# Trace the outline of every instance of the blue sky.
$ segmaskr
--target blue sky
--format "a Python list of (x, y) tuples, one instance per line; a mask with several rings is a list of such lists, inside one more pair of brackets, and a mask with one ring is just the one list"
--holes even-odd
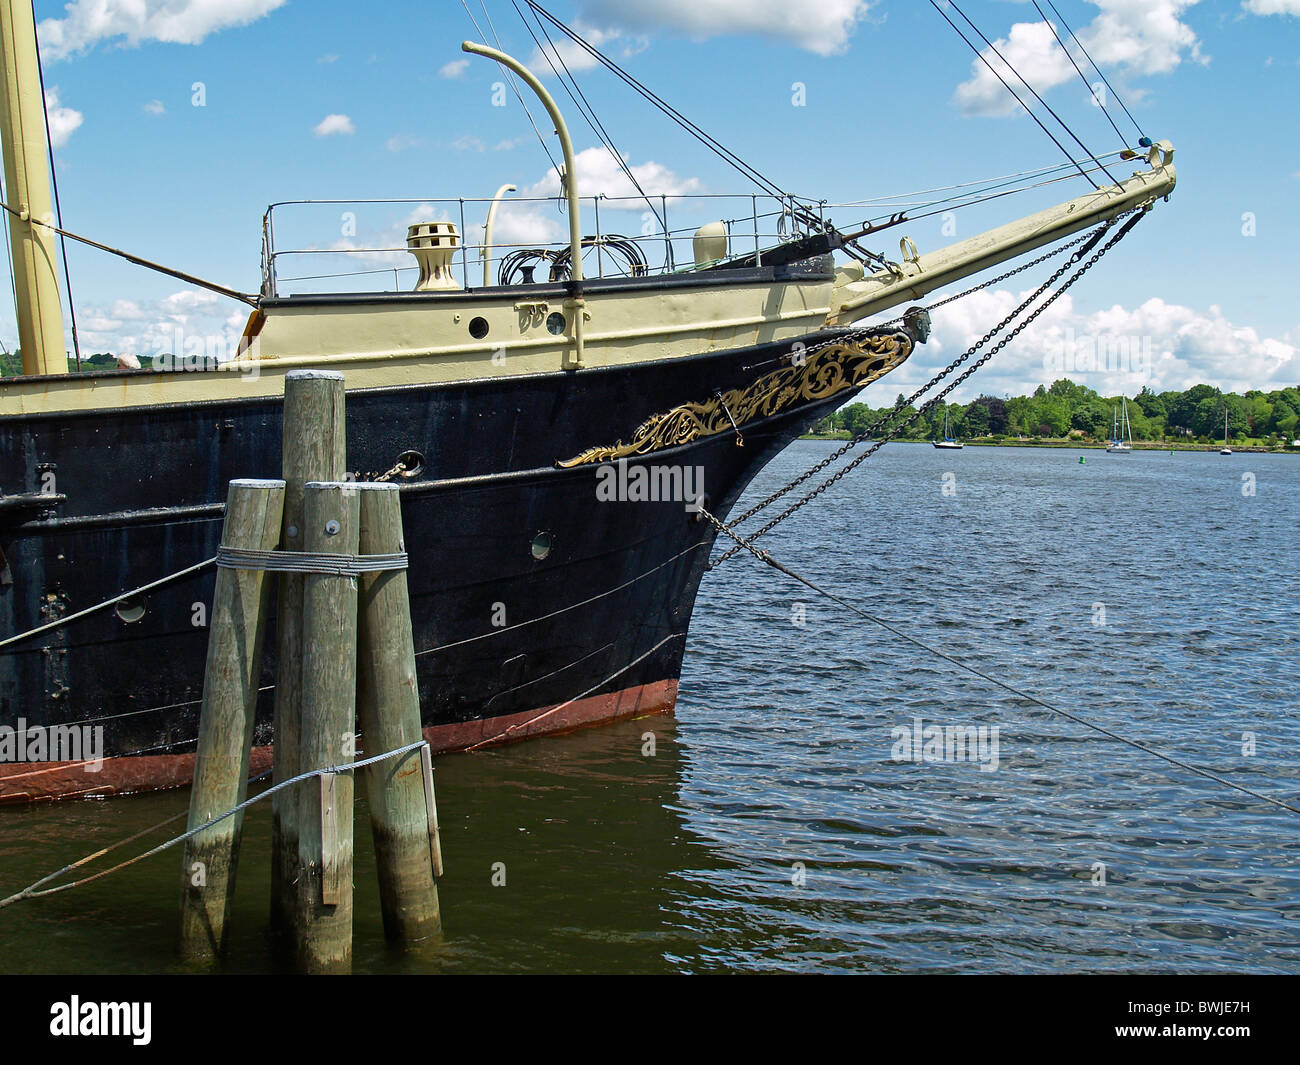
[[(549, 162), (516, 100), (493, 107), (496, 65), (478, 58), (463, 63), (458, 43), (476, 34), (459, 0), (358, 5), (330, 0), (78, 0), (36, 4), (51, 99), (65, 225), (77, 231), (247, 291), (258, 286), (261, 216), (268, 202), (305, 197), (490, 197), (501, 182), (540, 192), (555, 185)], [(1050, 378), (1050, 357), (1078, 339), (1124, 337), (1150, 354), (1135, 370), (1073, 375), (1102, 391), (1187, 387), (1202, 380), (1233, 390), (1300, 383), (1300, 303), (1297, 299), (1300, 161), (1294, 130), (1300, 95), (1300, 0), (1056, 0), (1060, 15), (1080, 34), (1147, 134), (1174, 142), (1181, 179), (1174, 197), (963, 392), (1021, 393)], [(912, 0), (555, 0), (548, 6), (738, 154), (790, 191), (839, 203), (1057, 164), (1059, 149), (974, 66), (974, 56), (928, 3)], [(84, 350), (154, 350), (163, 334), (217, 334), (242, 325), (242, 308), (82, 248), (69, 253)], [(753, 187), (604, 71), (586, 68), (576, 75), (616, 145), (650, 191), (751, 192)], [(1047, 32), (1032, 2), (966, 0), (961, 7), (1001, 47), (1093, 150), (1113, 150), (1119, 141)], [(1030, 274), (939, 314), (930, 348), (879, 386), (891, 395), (980, 336), (1039, 276)], [(316, 247), (390, 245), (414, 208), (360, 206), (351, 232), (340, 208), (314, 209), (285, 224), (282, 239)], [(617, 190), (620, 180), (597, 138), (557, 90), (582, 158), (583, 189)], [(958, 238), (1044, 205), (1042, 191), (958, 216)], [(558, 236), (566, 223), (555, 207), (536, 207), (503, 216), (510, 237)], [(488, 0), (487, 8), (507, 50), (528, 59), (535, 46), (509, 0)], [(947, 241), (936, 218), (903, 227), (924, 251)], [(13, 311), (0, 312), (0, 339), (14, 344)], [(1109, 110), (1131, 141), (1137, 136), (1112, 100)], [(1084, 191), (1078, 183), (1052, 187), (1063, 198)], [(468, 5), (486, 30), (481, 5)], [(880, 249), (896, 254), (896, 235)]]

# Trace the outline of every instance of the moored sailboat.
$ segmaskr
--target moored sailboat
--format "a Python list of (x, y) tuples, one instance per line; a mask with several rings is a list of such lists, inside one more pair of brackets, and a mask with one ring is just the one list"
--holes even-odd
[(942, 441), (932, 441), (932, 446), (937, 449), (953, 450), (954, 449), (962, 449), (964, 444), (952, 438), (950, 434), (948, 412), (945, 408), (944, 437)]
[(1117, 420), (1116, 412), (1113, 407), (1113, 425), (1111, 438), (1106, 449), (1108, 453), (1117, 454), (1128, 454), (1132, 452), (1132, 436), (1128, 418), (1125, 397), (1121, 397), (1122, 421)]

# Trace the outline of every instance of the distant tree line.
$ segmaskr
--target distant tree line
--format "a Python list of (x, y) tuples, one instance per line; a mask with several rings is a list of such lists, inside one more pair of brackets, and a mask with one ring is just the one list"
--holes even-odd
[[(88, 355), (83, 354), (81, 360), (81, 369), (84, 372), (117, 368), (117, 355), (105, 352)], [(22, 362), (21, 349), (17, 348), (11, 352), (0, 350), (0, 377), (18, 376), (22, 374)], [(139, 355), (138, 359), (142, 368), (151, 368), (153, 361), (151, 356)], [(69, 353), (69, 369), (74, 372), (77, 368), (73, 357)]]
[[(1107, 397), (1068, 379), (1059, 379), (1047, 387), (1040, 385), (1031, 396), (1001, 397), (982, 395), (967, 404), (937, 404), (897, 437), (906, 440), (942, 439), (946, 414), (951, 436), (958, 439), (998, 437), (1108, 439), (1121, 406), (1121, 396)], [(1145, 387), (1136, 396), (1126, 397), (1132, 439), (1148, 441), (1211, 441), (1223, 438), (1225, 409), (1230, 440), (1256, 439), (1268, 443), (1288, 443), (1300, 435), (1300, 386), (1266, 392), (1225, 393), (1208, 384), (1198, 384), (1185, 391), (1155, 392)], [(857, 436), (890, 412), (890, 408), (875, 409), (859, 401), (818, 422), (812, 432), (827, 435), (837, 431)], [(915, 414), (915, 408), (906, 405), (888, 424), (896, 424)]]

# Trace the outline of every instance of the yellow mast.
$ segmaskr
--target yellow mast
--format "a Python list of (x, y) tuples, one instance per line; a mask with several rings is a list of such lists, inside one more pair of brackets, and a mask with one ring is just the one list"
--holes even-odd
[(0, 129), (8, 204), (21, 213), (9, 219), (16, 298), (16, 311), (24, 374), (62, 374), (68, 372), (60, 294), (57, 279), (53, 231), (35, 222), (53, 223), (44, 103), (41, 91), (33, 10), (28, 0), (1, 0), (0, 7)]

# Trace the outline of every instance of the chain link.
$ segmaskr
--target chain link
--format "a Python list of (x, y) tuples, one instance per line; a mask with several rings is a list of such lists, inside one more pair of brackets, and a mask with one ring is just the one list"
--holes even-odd
[[(973, 351), (968, 351), (939, 372), (910, 396), (852, 439), (794, 480), (754, 506), (731, 522), (732, 527), (742, 523), (835, 462), (861, 442), (870, 439), (900, 411), (925, 394), (970, 357)], [(1044, 262), (1069, 249), (1094, 238), (1112, 223), (1108, 223), (1099, 229), (1062, 245), (1049, 252), (1000, 275), (924, 308), (929, 312), (996, 284)], [(905, 322), (905, 317), (899, 317), (883, 324), (870, 327), (870, 332), (877, 332)], [(1000, 329), (1000, 325), (980, 343), (985, 342)]]
[(404, 460), (400, 460), (390, 469), (384, 473), (375, 477), (374, 480), (376, 483), (392, 481), (396, 476), (408, 472), (408, 466)]
[[(871, 447), (796, 502), (792, 504), (744, 541), (731, 531), (738, 524), (824, 469), (893, 418), (896, 414), (969, 359), (1021, 314), (1051, 286), (1087, 255), (1088, 251), (1118, 219), (1108, 222), (1087, 237), (1071, 243), (1091, 242), (1089, 246), (1077, 251), (1028, 297), (1009, 314), (928, 383), (870, 427), (782, 489), (748, 511), (725, 529), (738, 543), (708, 565), (711, 570), (729, 559), (744, 547), (757, 554), (750, 542), (764, 535), (824, 492), (935, 406), (1012, 341), (1102, 258), (1146, 213), (1139, 210), (1069, 278), (1026, 318), (937, 394), (875, 441)], [(995, 283), (997, 278), (970, 291)]]

